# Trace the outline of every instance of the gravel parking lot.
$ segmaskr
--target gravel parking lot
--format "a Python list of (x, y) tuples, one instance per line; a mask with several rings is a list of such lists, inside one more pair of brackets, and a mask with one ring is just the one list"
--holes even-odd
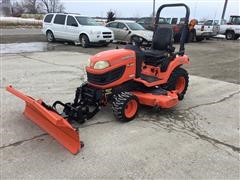
[(191, 74), (189, 89), (185, 98), (177, 107), (171, 109), (158, 112), (148, 108), (142, 107), (138, 116), (135, 120), (129, 123), (121, 123), (115, 120), (109, 107), (104, 108), (99, 114), (79, 128), (81, 139), (85, 142), (85, 146), (79, 154), (74, 156), (68, 152), (51, 137), (25, 118), (22, 114), (24, 103), (5, 91), (4, 87), (11, 84), (25, 93), (34, 97), (44, 99), (48, 104), (56, 100), (69, 101), (73, 99), (75, 89), (85, 78), (84, 67), (90, 55), (108, 49), (113, 49), (117, 45), (112, 45), (106, 48), (99, 47), (84, 49), (80, 47), (62, 43), (49, 44), (44, 42), (38, 43), (38, 47), (33, 50), (29, 50), (34, 44), (9, 44), (1, 44), (1, 60), (2, 80), (0, 92), (2, 96), (1, 103), (1, 124), (0, 128), (1, 138), (0, 148), (1, 158), (0, 165), (2, 179), (37, 178), (45, 179), (56, 178), (99, 178), (103, 179), (110, 178), (130, 178), (137, 179), (164, 178), (229, 179), (238, 179), (240, 175), (239, 155), (240, 151), (239, 136), (239, 101), (240, 85), (239, 74), (240, 48), (239, 41), (211, 40), (198, 43), (191, 43), (186, 46), (186, 51), (190, 58), (191, 64), (186, 67)]
[[(239, 70), (240, 54), (240, 40), (234, 41), (228, 41), (224, 39), (213, 39), (211, 40), (205, 40), (201, 42), (197, 43), (192, 43), (186, 44), (186, 52), (190, 58), (191, 64), (188, 68), (190, 74), (198, 76), (230, 82), (240, 84), (240, 74)], [(123, 45), (119, 45), (113, 44), (106, 48), (102, 47), (98, 47), (90, 48), (85, 49), (80, 46), (76, 46), (70, 43), (46, 43), (46, 40), (39, 29), (14, 29), (10, 30), (6, 29), (3, 29), (0, 37), (1, 49), (4, 53), (5, 47), (10, 53), (21, 52), (54, 51), (67, 51), (84, 53), (92, 55), (104, 50), (116, 48), (116, 46), (123, 47)], [(178, 44), (175, 44), (176, 48), (178, 48)], [(27, 43), (23, 44), (20, 43)]]

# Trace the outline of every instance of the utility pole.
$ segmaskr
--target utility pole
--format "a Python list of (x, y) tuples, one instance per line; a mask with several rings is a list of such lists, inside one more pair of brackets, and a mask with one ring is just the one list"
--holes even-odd
[(153, 0), (153, 11), (152, 16), (155, 17), (155, 0)]
[(155, 0), (153, 0), (153, 7), (152, 18), (152, 22), (154, 25), (155, 19)]
[(228, 1), (229, 0), (225, 0), (225, 2), (222, 14), (221, 20), (224, 20), (226, 10)]

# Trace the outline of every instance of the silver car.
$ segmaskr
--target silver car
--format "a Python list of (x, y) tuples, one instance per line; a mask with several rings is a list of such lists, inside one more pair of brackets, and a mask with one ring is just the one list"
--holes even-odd
[(110, 23), (106, 24), (106, 27), (110, 28), (114, 33), (115, 40), (117, 41), (126, 42), (130, 42), (134, 44), (138, 42), (142, 42), (142, 44), (151, 44), (152, 40), (153, 32), (145, 29), (144, 27), (137, 23), (133, 21), (124, 21), (116, 20), (118, 21), (108, 22)]

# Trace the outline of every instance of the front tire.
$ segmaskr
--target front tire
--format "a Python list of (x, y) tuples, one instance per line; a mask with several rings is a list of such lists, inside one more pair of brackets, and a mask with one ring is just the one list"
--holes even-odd
[(172, 73), (168, 81), (163, 87), (165, 89), (169, 91), (173, 91), (171, 90), (177, 91), (178, 96), (179, 100), (183, 100), (188, 87), (189, 79), (189, 78), (188, 74), (186, 70), (182, 68), (176, 68)]
[(49, 30), (48, 30), (46, 34), (47, 41), (50, 42), (55, 42), (55, 38), (53, 32)]
[(110, 43), (104, 43), (103, 45), (104, 47), (108, 47)]
[(132, 36), (130, 42), (131, 40), (131, 44), (134, 46), (138, 46), (140, 43), (140, 37), (136, 36)]
[(240, 36), (240, 35), (236, 34), (238, 35), (235, 34), (234, 40), (237, 40)]
[(89, 43), (89, 39), (87, 35), (84, 34), (80, 36), (80, 42), (83, 48), (85, 48), (89, 47), (90, 41)]
[(202, 37), (196, 37), (196, 41), (199, 42), (203, 41), (205, 39)]
[(112, 109), (115, 116), (118, 120), (124, 122), (128, 122), (134, 119), (137, 114), (138, 110), (139, 103), (138, 102), (138, 98), (134, 95), (128, 92), (122, 92), (113, 96)]

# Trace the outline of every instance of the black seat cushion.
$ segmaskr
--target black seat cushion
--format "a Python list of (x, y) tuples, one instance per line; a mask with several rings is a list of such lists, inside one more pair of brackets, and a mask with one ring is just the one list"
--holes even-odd
[(144, 54), (147, 59), (149, 58), (154, 59), (160, 59), (165, 57), (168, 56), (169, 52), (168, 54), (168, 51), (153, 50), (149, 49), (151, 50), (148, 50), (144, 51)]
[(171, 47), (173, 43), (173, 31), (171, 27), (158, 27), (153, 36), (151, 49), (153, 50), (168, 51), (169, 47)]
[(144, 52), (145, 60), (144, 59), (145, 64), (154, 65), (152, 66), (157, 66), (160, 64), (164, 63), (164, 61), (168, 60), (168, 63), (165, 64), (169, 64), (169, 60), (172, 52), (174, 52), (175, 48), (172, 46), (173, 42), (173, 32), (171, 27), (158, 27), (153, 37), (151, 49)]

